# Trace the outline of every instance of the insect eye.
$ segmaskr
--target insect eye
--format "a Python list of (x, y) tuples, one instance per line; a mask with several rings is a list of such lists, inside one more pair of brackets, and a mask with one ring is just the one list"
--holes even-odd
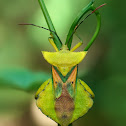
[(75, 82), (72, 81), (71, 83), (73, 84)]
[(54, 82), (57, 84), (57, 81)]

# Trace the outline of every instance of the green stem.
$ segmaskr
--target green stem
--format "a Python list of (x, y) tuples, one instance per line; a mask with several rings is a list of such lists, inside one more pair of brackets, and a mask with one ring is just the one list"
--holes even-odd
[[(92, 0), (86, 7), (81, 10), (81, 11), (77, 16), (74, 21), (73, 24), (72, 24), (66, 39), (65, 45), (67, 45), (69, 49), (70, 50), (72, 42), (73, 37), (71, 37), (72, 34), (76, 26), (82, 17), (90, 10), (91, 10), (91, 6), (94, 2), (94, 0)], [(71, 38), (69, 41), (70, 36)]]
[[(88, 50), (91, 46), (96, 38), (100, 30), (101, 24), (101, 17), (98, 11), (96, 11), (94, 12), (97, 18), (97, 25), (96, 30), (93, 36), (86, 47), (85, 47), (84, 51), (88, 51)], [(93, 5), (91, 8), (92, 11), (96, 9)]]
[(62, 46), (62, 42), (61, 41), (57, 35), (56, 31), (50, 17), (44, 2), (44, 0), (38, 0), (39, 3), (45, 18), (48, 26), (51, 31), (55, 31), (53, 32), (51, 32), (51, 33), (53, 37), (54, 42), (59, 50), (60, 50), (61, 46)]

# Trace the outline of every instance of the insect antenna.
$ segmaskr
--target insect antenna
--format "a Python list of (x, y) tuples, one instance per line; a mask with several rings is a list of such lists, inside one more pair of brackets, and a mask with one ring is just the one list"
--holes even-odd
[(49, 31), (54, 33), (58, 38), (60, 41), (61, 43), (61, 41), (59, 37), (56, 32), (44, 27), (33, 24), (26, 23), (22, 23), (17, 25), (30, 25), (40, 28), (42, 28)]
[(84, 19), (86, 19), (97, 10), (107, 4), (105, 3), (101, 5), (94, 10), (85, 17), (80, 23), (75, 26), (74, 30), (71, 35), (67, 43), (69, 43), (69, 42), (73, 35), (81, 24), (86, 20)]

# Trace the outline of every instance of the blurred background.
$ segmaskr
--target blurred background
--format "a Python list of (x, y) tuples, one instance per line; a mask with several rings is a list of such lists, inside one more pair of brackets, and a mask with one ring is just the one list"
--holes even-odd
[[(51, 76), (51, 67), (44, 59), (41, 53), (42, 50), (49, 51), (54, 51), (54, 50), (48, 41), (49, 31), (30, 26), (19, 26), (18, 23), (33, 23), (42, 26), (47, 27), (47, 25), (44, 18), (37, 0), (6, 0), (4, 1), (0, 1), (0, 126), (56, 126), (57, 124), (50, 120), (47, 121), (45, 116), (39, 111), (35, 104), (34, 95), (39, 85)], [(91, 88), (95, 94), (94, 104), (90, 111), (84, 116), (73, 123), (73, 126), (126, 126), (126, 92), (125, 94), (126, 87), (126, 50), (125, 52), (126, 44), (126, 37), (125, 24), (126, 20), (125, 15), (125, 7), (126, 1), (122, 0), (123, 1), (113, 0), (114, 1), (106, 0), (96, 0), (95, 5), (96, 7), (104, 3), (107, 3), (107, 5), (99, 10), (101, 14), (102, 19), (102, 23), (100, 32), (97, 38), (92, 46), (89, 51), (85, 59), (80, 63), (79, 68), (79, 77), (87, 83)], [(46, 5), (53, 22), (58, 34), (64, 43), (69, 29), (78, 12), (90, 2), (90, 0), (45, 0)], [(96, 26), (96, 17), (92, 14), (80, 27), (77, 31), (84, 43), (82, 47), (78, 49), (83, 51), (84, 47), (91, 38), (95, 30)], [(79, 41), (79, 40), (75, 35), (73, 45)]]

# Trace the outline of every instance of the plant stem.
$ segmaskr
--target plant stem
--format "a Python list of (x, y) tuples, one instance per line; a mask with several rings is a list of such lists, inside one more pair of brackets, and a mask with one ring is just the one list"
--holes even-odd
[(49, 14), (45, 5), (44, 0), (38, 0), (39, 3), (43, 13), (48, 26), (51, 31), (55, 31), (53, 32), (51, 32), (51, 33), (53, 37), (54, 42), (59, 50), (60, 50), (61, 46), (62, 46), (62, 42), (61, 41), (57, 35), (56, 31), (52, 22)]
[[(96, 30), (93, 36), (88, 44), (85, 48), (84, 51), (88, 51), (88, 50), (91, 46), (96, 38), (100, 30), (101, 24), (101, 17), (99, 12), (97, 11), (94, 12), (97, 18), (97, 25)], [(96, 9), (93, 5), (91, 8), (92, 12), (93, 11)]]
[[(71, 37), (72, 33), (73, 33), (76, 26), (84, 15), (90, 10), (91, 10), (91, 6), (94, 2), (94, 0), (92, 0), (86, 7), (81, 10), (81, 11), (77, 16), (72, 24), (66, 39), (65, 45), (67, 45), (69, 49), (70, 50), (72, 42), (73, 37)], [(69, 41), (70, 36), (71, 38)]]

